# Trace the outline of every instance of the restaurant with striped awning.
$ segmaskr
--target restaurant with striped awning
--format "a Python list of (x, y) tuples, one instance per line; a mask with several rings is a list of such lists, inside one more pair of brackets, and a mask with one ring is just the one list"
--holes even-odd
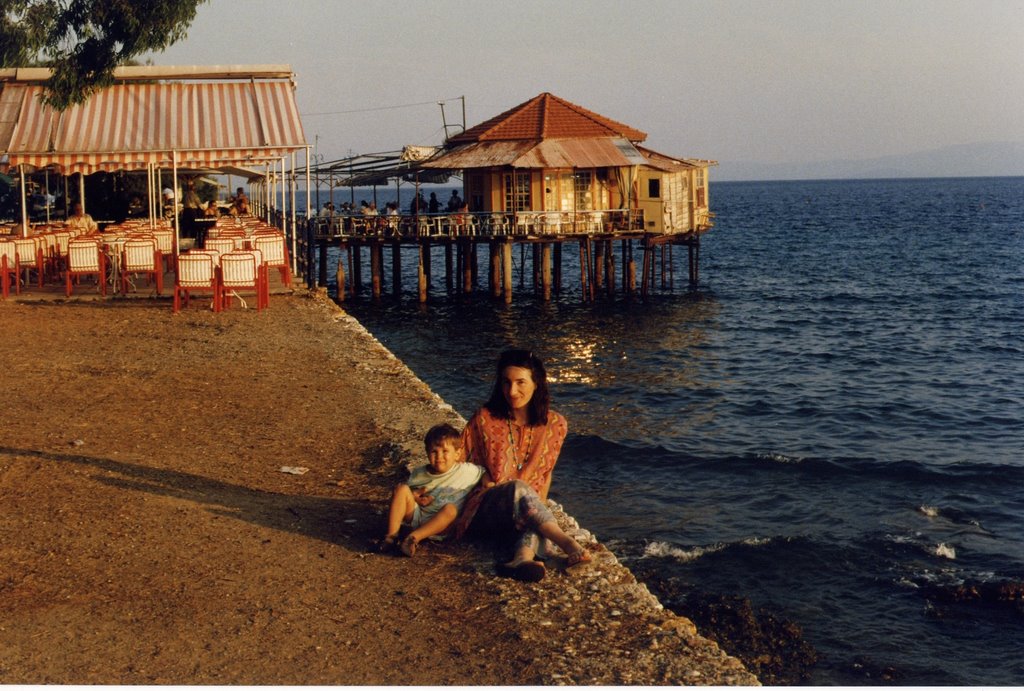
[(0, 165), (10, 174), (44, 168), (66, 175), (121, 171), (149, 171), (154, 194), (160, 189), (159, 171), (171, 171), (177, 190), (177, 171), (184, 169), (265, 169), (265, 175), (273, 177), (278, 165), (283, 178), (286, 158), (302, 150), (309, 152), (295, 99), (294, 75), (288, 66), (164, 67), (149, 66), (117, 68), (113, 85), (98, 90), (85, 102), (60, 112), (43, 103), (43, 83), (51, 74), (47, 68), (0, 69)]

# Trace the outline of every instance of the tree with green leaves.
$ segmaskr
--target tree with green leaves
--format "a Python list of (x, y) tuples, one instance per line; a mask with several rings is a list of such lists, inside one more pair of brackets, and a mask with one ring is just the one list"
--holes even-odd
[(0, 67), (48, 66), (54, 71), (47, 84), (45, 99), (49, 105), (62, 110), (72, 105), (84, 102), (94, 90), (112, 84), (115, 67), (128, 64), (136, 57), (150, 51), (161, 51), (183, 38), (195, 17), (198, 5), (207, 0), (0, 0)]

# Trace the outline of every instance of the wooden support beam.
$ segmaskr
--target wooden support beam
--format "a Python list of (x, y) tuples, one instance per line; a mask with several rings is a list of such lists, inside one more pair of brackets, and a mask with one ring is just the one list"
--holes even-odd
[(628, 240), (623, 239), (620, 243), (620, 248), (622, 267), (622, 284), (624, 293), (629, 293), (633, 291), (629, 281), (630, 247), (630, 244)]
[(615, 288), (615, 259), (613, 249), (613, 243), (610, 239), (603, 242), (606, 246), (605, 251), (605, 268), (607, 291), (608, 298), (614, 298)]
[(512, 244), (510, 239), (506, 239), (502, 244), (502, 267), (503, 279), (504, 299), (506, 304), (511, 304), (512, 300), (512, 288), (513, 284), (512, 269)]
[(560, 240), (559, 242), (554, 243), (553, 252), (553, 290), (556, 295), (561, 295), (562, 275), (562, 250), (563, 244)]
[(669, 255), (668, 258), (669, 284), (669, 289), (674, 291), (674, 268), (673, 261), (674, 243), (670, 243), (667, 247)]
[(423, 252), (423, 267), (425, 279), (427, 283), (427, 288), (429, 291), (429, 286), (431, 281), (432, 273), (431, 258), (432, 260), (431, 249), (429, 238), (420, 240), (419, 244)]
[(550, 302), (552, 289), (551, 260), (551, 243), (545, 242), (541, 244), (541, 278), (543, 299)]
[(492, 297), (495, 299), (501, 297), (502, 291), (502, 280), (501, 282), (502, 268), (501, 243), (495, 240), (492, 240), (488, 243), (490, 256), (489, 269), (489, 279)]
[(449, 238), (444, 241), (445, 255), (445, 275), (446, 291), (449, 295), (453, 293), (454, 279), (453, 250), (453, 240)]
[(345, 259), (339, 252), (338, 257), (338, 270), (335, 274), (335, 278), (338, 283), (338, 302), (345, 302), (345, 293), (347, 290), (345, 287)]
[(402, 287), (401, 282), (401, 246), (399, 240), (394, 240), (391, 247), (392, 253), (392, 290), (393, 294), (396, 298), (401, 296)]
[(380, 298), (382, 290), (383, 270), (381, 258), (381, 245), (377, 242), (371, 242), (369, 246), (370, 252), (371, 288), (372, 297), (376, 299)]
[(350, 245), (350, 249), (352, 284), (352, 293), (353, 297), (358, 296), (361, 291), (362, 277), (362, 260), (361, 243), (357, 240), (353, 240)]
[(460, 253), (462, 261), (462, 290), (464, 294), (468, 295), (473, 292), (473, 274), (471, 256), (472, 251), (470, 238), (460, 238), (459, 241), (461, 251)]
[(318, 267), (318, 286), (327, 286), (327, 253), (328, 243), (326, 237), (320, 240), (319, 244)]
[(471, 277), (471, 289), (475, 291), (478, 281), (479, 276), (478, 267), (478, 243), (472, 238), (467, 238), (469, 243), (470, 249)]
[(420, 303), (425, 303), (427, 300), (427, 275), (425, 269), (425, 257), (426, 253), (424, 244), (420, 243), (416, 246), (418, 250), (417, 269), (418, 298)]

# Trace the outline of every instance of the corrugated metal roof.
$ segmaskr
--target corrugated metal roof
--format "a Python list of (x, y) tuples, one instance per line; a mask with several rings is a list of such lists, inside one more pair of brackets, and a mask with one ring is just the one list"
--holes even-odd
[(25, 164), (39, 167), (55, 163), (69, 172), (144, 168), (149, 163), (171, 166), (174, 151), (179, 165), (254, 164), (276, 159), (306, 144), (291, 82), (254, 80), (249, 82), (192, 83), (133, 83), (113, 85), (97, 92), (87, 101), (59, 113), (41, 102), (42, 86), (34, 84), (6, 84), (0, 97), (0, 149), (8, 154), (10, 165)]
[(458, 145), (477, 142), (500, 141), (609, 137), (622, 138), (635, 142), (646, 140), (647, 136), (644, 132), (615, 121), (548, 93), (542, 93), (536, 97), (492, 118), (449, 139), (448, 145)]
[(585, 139), (549, 139), (538, 141), (489, 141), (467, 144), (422, 164), (424, 168), (457, 169), (466, 169), (508, 166), (523, 168), (583, 168), (616, 167), (646, 164), (645, 158), (629, 141), (619, 138), (589, 138)]

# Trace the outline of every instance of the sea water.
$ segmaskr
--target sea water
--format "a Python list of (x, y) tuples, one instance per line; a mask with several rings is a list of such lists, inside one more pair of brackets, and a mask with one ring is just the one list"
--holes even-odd
[(1024, 684), (1024, 609), (1009, 602), (936, 602), (933, 587), (1024, 580), (1024, 178), (718, 183), (710, 191), (716, 226), (702, 238), (700, 283), (694, 291), (685, 286), (685, 253), (676, 255), (676, 286), (643, 302), (618, 297), (583, 303), (568, 251), (562, 295), (548, 304), (520, 286), (510, 307), (481, 294), (449, 297), (435, 274), (429, 303), (417, 305), (410, 261), (403, 298), (347, 300), (345, 307), (466, 418), (488, 396), (497, 352), (511, 346), (530, 348), (543, 357), (551, 374), (553, 406), (568, 417), (571, 431), (555, 473), (552, 496), (627, 563), (704, 593), (738, 595), (803, 628), (803, 635), (821, 654), (811, 684), (876, 684), (863, 670), (891, 668), (897, 684)]

